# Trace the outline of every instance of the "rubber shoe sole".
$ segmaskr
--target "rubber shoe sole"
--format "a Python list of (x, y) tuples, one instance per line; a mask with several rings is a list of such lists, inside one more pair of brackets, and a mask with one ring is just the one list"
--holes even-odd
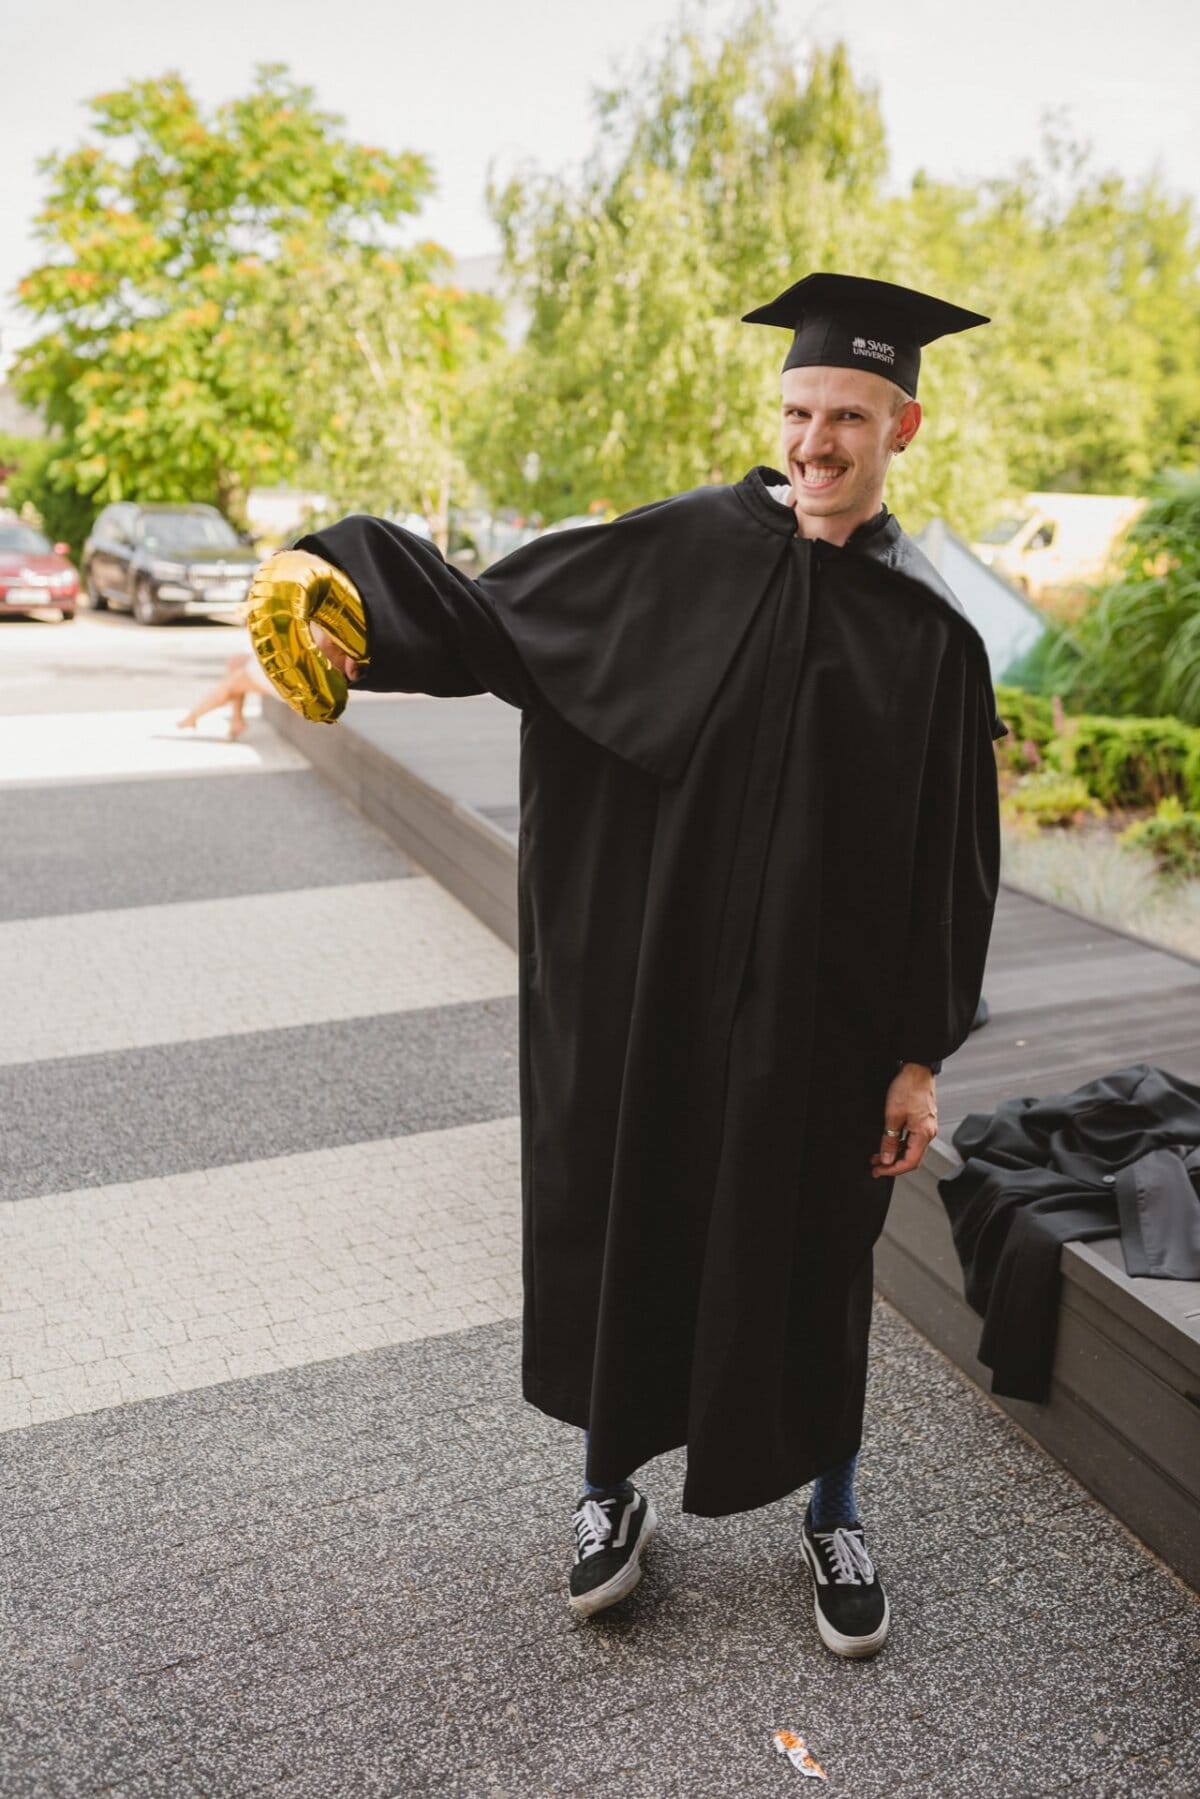
[(639, 1583), (642, 1577), (641, 1556), (657, 1530), (657, 1517), (652, 1502), (647, 1499), (645, 1521), (637, 1543), (629, 1561), (609, 1581), (585, 1594), (577, 1596), (568, 1594), (568, 1602), (571, 1610), (577, 1617), (589, 1617), (618, 1603), (629, 1595)]

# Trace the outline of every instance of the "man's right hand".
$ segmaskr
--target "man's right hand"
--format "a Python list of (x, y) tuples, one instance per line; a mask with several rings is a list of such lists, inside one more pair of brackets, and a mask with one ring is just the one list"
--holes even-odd
[(366, 613), (359, 593), (347, 576), (323, 559), (304, 551), (284, 551), (269, 559), (258, 569), (250, 590), (247, 620), (254, 649), (265, 674), (284, 700), (302, 716), (320, 722), (332, 722), (340, 715), (348, 699), (346, 680), (355, 678), (367, 664)]
[(341, 671), (348, 681), (354, 681), (365, 664), (356, 661), (318, 624), (314, 622), (311, 628), (313, 641), (317, 648), (335, 668)]

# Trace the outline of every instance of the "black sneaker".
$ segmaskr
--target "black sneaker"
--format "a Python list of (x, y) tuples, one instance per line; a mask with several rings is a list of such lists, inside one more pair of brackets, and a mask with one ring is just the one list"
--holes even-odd
[(656, 1513), (647, 1499), (631, 1484), (630, 1489), (582, 1498), (572, 1520), (576, 1547), (576, 1559), (569, 1578), (569, 1605), (578, 1616), (589, 1616), (621, 1601), (636, 1587), (642, 1575), (641, 1556), (657, 1527)]
[(812, 1529), (811, 1505), (806, 1509), (802, 1530), (802, 1549), (813, 1578), (815, 1612), (819, 1633), (826, 1646), (838, 1656), (863, 1659), (877, 1653), (888, 1636), (890, 1617), (887, 1599), (866, 1546), (861, 1525), (841, 1526), (825, 1532)]

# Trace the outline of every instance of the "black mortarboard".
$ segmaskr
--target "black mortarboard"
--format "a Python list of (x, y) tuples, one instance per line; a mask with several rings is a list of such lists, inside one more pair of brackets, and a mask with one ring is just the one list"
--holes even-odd
[(922, 344), (989, 322), (987, 317), (922, 293), (884, 281), (830, 273), (816, 273), (805, 277), (771, 302), (745, 315), (743, 321), (787, 328), (795, 333), (783, 367), (820, 366), (861, 368), (884, 376), (915, 398)]

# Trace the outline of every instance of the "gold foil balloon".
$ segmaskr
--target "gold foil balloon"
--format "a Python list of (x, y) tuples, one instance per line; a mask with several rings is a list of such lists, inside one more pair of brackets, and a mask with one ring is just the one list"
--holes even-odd
[(361, 597), (349, 578), (319, 557), (304, 551), (288, 550), (269, 558), (256, 572), (248, 598), (247, 622), (253, 646), (263, 671), (281, 697), (301, 716), (319, 722), (334, 722), (344, 709), (349, 695), (347, 681), (315, 645), (312, 626), (317, 623), (346, 654), (364, 668), (367, 664), (366, 616)]

